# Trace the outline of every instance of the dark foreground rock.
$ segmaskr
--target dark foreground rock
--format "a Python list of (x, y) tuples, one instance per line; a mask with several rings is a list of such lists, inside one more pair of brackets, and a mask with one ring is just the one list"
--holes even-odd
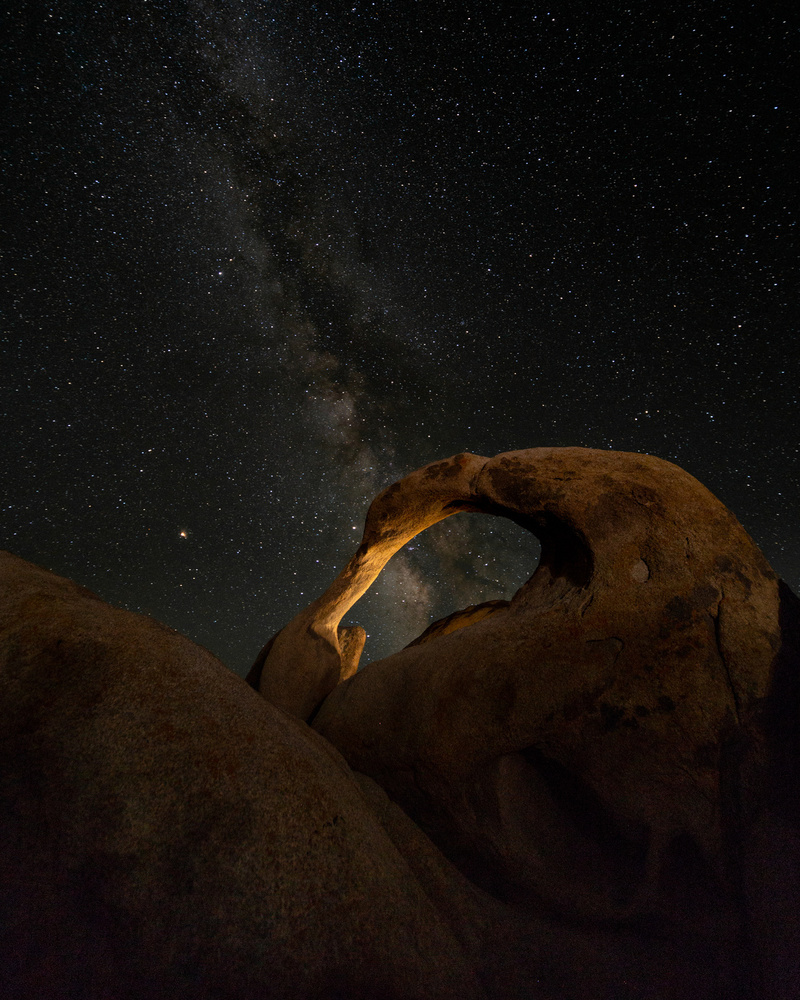
[(3, 1000), (191, 998), (305, 998), (481, 996), (463, 951), (367, 805), (359, 786), (337, 753), (306, 726), (281, 714), (203, 649), (154, 621), (109, 607), (84, 589), (4, 553), (0, 559), (0, 989)]
[[(800, 607), (735, 519), (708, 491), (679, 468), (646, 456), (566, 449), (537, 449), (491, 459), (462, 455), (420, 470), (383, 493), (370, 510), (362, 545), (334, 586), (263, 649), (251, 678), (260, 696), (207, 652), (150, 619), (111, 608), (86, 591), (8, 554), (0, 555), (0, 996), (21, 1000), (333, 998), (491, 998), (495, 1000), (789, 1000), (800, 996)], [(510, 603), (456, 613), (414, 645), (354, 675), (363, 636), (339, 621), (397, 547), (424, 527), (462, 508), (513, 517), (542, 538), (542, 565)]]

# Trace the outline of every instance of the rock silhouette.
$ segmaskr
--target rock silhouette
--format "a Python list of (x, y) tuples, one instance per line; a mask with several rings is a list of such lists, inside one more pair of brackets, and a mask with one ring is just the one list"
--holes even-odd
[[(332, 587), (266, 645), (245, 684), (204, 650), (148, 618), (111, 608), (81, 588), (5, 553), (0, 559), (0, 995), (14, 997), (336, 998), (340, 997), (633, 998), (800, 997), (800, 606), (731, 513), (688, 473), (650, 456), (569, 448), (519, 451), (489, 459), (463, 454), (419, 470), (382, 493), (369, 510), (361, 547)], [(510, 517), (540, 537), (541, 565), (511, 600), (456, 612), (404, 650), (356, 672), (364, 631), (340, 623), (395, 550), (424, 528), (462, 509)]]

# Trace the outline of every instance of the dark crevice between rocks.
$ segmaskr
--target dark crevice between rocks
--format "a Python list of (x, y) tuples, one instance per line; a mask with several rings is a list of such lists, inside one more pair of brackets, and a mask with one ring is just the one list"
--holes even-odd
[(258, 693), (260, 689), (260, 685), (264, 664), (275, 641), (280, 633), (280, 629), (262, 648), (255, 659), (245, 679), (247, 683)]
[(800, 830), (800, 600), (782, 580), (778, 583), (781, 645), (771, 667), (772, 680), (763, 711), (763, 726), (766, 733), (770, 772), (769, 793), (772, 807), (788, 821), (796, 830)]
[(721, 634), (720, 615), (720, 608), (725, 599), (724, 590), (721, 590), (722, 595), (716, 606), (715, 612), (710, 614), (713, 623), (715, 643), (719, 657), (723, 667), (732, 696), (734, 705), (734, 709), (737, 725), (741, 725), (741, 707), (737, 691), (733, 681), (728, 662), (723, 647)]

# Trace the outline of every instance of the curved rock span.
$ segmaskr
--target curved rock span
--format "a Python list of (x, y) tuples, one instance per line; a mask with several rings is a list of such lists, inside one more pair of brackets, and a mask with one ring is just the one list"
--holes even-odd
[[(800, 997), (800, 614), (798, 604), (731, 513), (687, 472), (651, 456), (567, 448), (511, 452), (492, 459), (462, 454), (419, 470), (383, 492), (370, 507), (361, 546), (334, 584), (265, 646), (248, 678), (261, 697), (204, 650), (150, 620), (109, 607), (74, 585), (7, 555), (0, 562), (0, 784), (3, 923), (0, 932), (0, 992), (9, 997), (269, 997), (713, 998)], [(510, 517), (542, 542), (540, 566), (513, 598), (454, 613), (404, 650), (357, 670), (365, 634), (340, 622), (395, 552), (421, 530), (461, 510)]]

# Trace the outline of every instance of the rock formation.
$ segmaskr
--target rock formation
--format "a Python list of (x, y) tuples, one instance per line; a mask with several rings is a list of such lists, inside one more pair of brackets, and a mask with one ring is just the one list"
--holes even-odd
[(312, 730), (275, 709), (205, 650), (151, 619), (110, 607), (76, 585), (3, 552), (0, 564), (0, 994), (6, 1000), (117, 1000), (389, 997), (482, 996), (461, 948), (366, 803), (361, 788), (336, 751)]
[[(0, 561), (0, 995), (14, 997), (332, 998), (336, 997), (632, 998), (791, 998), (800, 996), (800, 606), (732, 515), (699, 483), (676, 466), (648, 456), (576, 449), (535, 449), (486, 459), (463, 454), (420, 470), (383, 492), (370, 507), (360, 549), (330, 588), (266, 645), (248, 678), (261, 697), (204, 650), (151, 620), (110, 608), (80, 588), (6, 554)], [(419, 531), (461, 509), (511, 517), (542, 541), (541, 565), (512, 599), (454, 613), (404, 650), (357, 671), (364, 630), (339, 624), (394, 552)]]

